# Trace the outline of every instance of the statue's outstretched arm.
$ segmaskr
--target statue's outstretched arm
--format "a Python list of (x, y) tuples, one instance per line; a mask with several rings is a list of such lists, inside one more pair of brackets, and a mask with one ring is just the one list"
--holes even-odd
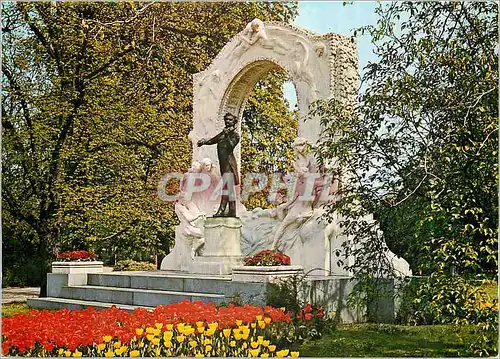
[(208, 140), (202, 139), (198, 141), (198, 147), (205, 145), (212, 145), (218, 143), (222, 138), (224, 134), (224, 131), (222, 131), (214, 137)]
[(205, 144), (208, 145), (212, 145), (217, 143), (223, 138), (224, 134), (224, 133), (222, 130), (221, 132), (212, 138), (206, 141)]

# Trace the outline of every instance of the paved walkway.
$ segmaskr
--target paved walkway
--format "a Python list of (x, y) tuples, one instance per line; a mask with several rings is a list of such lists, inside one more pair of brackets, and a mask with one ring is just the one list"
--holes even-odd
[(38, 287), (26, 287), (22, 288), (16, 287), (11, 287), (7, 288), (2, 288), (2, 303), (5, 304), (16, 302), (26, 302), (28, 298), (35, 298), (39, 296), (40, 288)]

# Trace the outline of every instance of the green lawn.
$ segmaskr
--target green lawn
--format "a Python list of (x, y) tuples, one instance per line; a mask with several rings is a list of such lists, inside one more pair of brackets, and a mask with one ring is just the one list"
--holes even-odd
[(29, 309), (29, 308), (25, 302), (14, 302), (16, 303), (2, 304), (2, 317), (8, 317), (13, 315), (18, 314), (28, 313)]
[(302, 345), (300, 349), (300, 355), (306, 357), (447, 357), (470, 356), (466, 350), (468, 346), (476, 337), (473, 332), (473, 327), (461, 327), (450, 325), (416, 326), (405, 326), (382, 324), (346, 324), (338, 326), (337, 331), (316, 341), (312, 341)]
[[(366, 324), (347, 324), (339, 325), (337, 330), (331, 334), (325, 335), (322, 339), (303, 344), (300, 348), (300, 356), (321, 357), (446, 357), (471, 356), (467, 350), (470, 344), (476, 342), (478, 337), (473, 331), (474, 326), (464, 327), (449, 325), (417, 326), (408, 326), (364, 323)], [(480, 288), (487, 294), (489, 302), (498, 299), (498, 284), (494, 281), (484, 281)]]

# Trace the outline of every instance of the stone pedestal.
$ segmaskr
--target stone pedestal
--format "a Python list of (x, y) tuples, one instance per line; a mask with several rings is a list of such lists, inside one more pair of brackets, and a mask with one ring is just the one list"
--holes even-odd
[(277, 282), (280, 278), (284, 278), (292, 276), (297, 276), (303, 274), (303, 267), (298, 265), (288, 265), (286, 266), (242, 266), (233, 268), (232, 277), (232, 281), (244, 282), (273, 283)]
[(204, 228), (205, 244), (204, 251), (202, 256), (195, 257), (192, 263), (190, 272), (195, 273), (215, 274), (222, 275), (232, 273), (232, 267), (241, 266), (243, 258), (241, 251), (241, 230), (242, 224), (240, 219), (236, 217), (210, 217), (206, 219)]
[(80, 262), (74, 261), (76, 262), (52, 262), (52, 274), (57, 275), (64, 277), (68, 285), (87, 285), (87, 274), (94, 274), (103, 273), (103, 261), (86, 261)]
[(83, 261), (81, 262), (75, 261), (73, 262), (52, 262), (52, 273), (76, 274), (97, 273), (103, 273), (103, 261)]
[(204, 226), (205, 242), (204, 256), (242, 256), (240, 243), (241, 239), (241, 231), (242, 223), (239, 217), (210, 217), (207, 218)]

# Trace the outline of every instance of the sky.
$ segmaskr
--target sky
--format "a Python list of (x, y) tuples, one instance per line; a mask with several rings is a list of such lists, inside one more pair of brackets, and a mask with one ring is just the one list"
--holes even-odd
[[(296, 26), (307, 29), (319, 34), (332, 33), (336, 33), (351, 36), (353, 35), (353, 29), (363, 26), (376, 23), (377, 18), (374, 11), (378, 4), (377, 1), (357, 1), (345, 6), (343, 5), (344, 1), (299, 1), (298, 15), (294, 22)], [(358, 36), (357, 37), (358, 46), (359, 66), (360, 74), (366, 64), (370, 61), (375, 61), (376, 57), (373, 53), (373, 49), (368, 36)], [(296, 98), (295, 91), (291, 83), (287, 83), (284, 88), (286, 97), (289, 101), (292, 109), (296, 103)]]

